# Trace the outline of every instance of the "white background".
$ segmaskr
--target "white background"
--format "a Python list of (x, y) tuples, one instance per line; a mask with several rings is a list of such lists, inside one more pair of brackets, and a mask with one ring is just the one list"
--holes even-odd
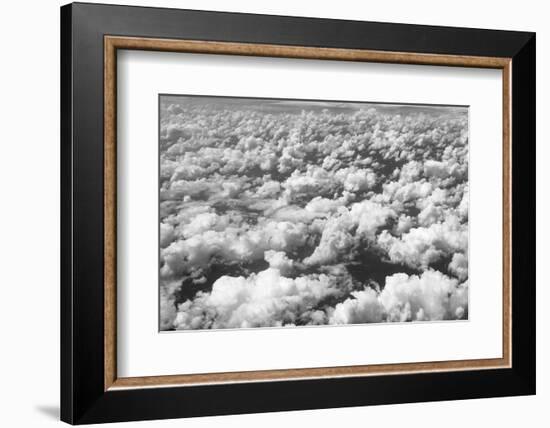
[[(174, 53), (123, 51), (118, 55), (118, 141), (118, 285), (118, 376), (131, 377), (216, 372), (436, 361), (463, 359), (498, 358), (502, 356), (502, 263), (486, 263), (487, 254), (502, 254), (502, 228), (501, 218), (502, 194), (502, 163), (486, 168), (486, 159), (502, 159), (502, 70), (386, 64), (202, 55)], [(401, 326), (394, 324), (343, 326), (327, 326), (315, 328), (225, 330), (201, 332), (158, 333), (158, 182), (150, 178), (158, 175), (158, 93), (217, 95), (438, 104), (469, 105), (470, 160), (469, 265), (470, 300), (468, 321), (418, 323)], [(225, 78), (218, 78), (221, 69)]]
[[(63, 3), (55, 0), (28, 1), (4, 3), (0, 15), (0, 30), (2, 34), (2, 60), (0, 84), (1, 126), (0, 180), (2, 203), (0, 214), (0, 270), (2, 349), (0, 356), (1, 404), (0, 420), (3, 427), (35, 427), (58, 425), (59, 368), (59, 125), (59, 5)], [(367, 426), (449, 427), (482, 426), (516, 427), (521, 425), (544, 426), (548, 420), (547, 406), (550, 401), (549, 335), (550, 315), (544, 304), (550, 300), (549, 275), (544, 269), (550, 256), (547, 242), (550, 232), (546, 219), (550, 216), (550, 195), (544, 183), (550, 182), (548, 130), (544, 125), (550, 114), (548, 105), (549, 83), (544, 77), (549, 75), (550, 29), (547, 22), (549, 15), (541, 1), (489, 1), (467, 0), (448, 4), (436, 1), (359, 2), (355, 0), (340, 0), (336, 2), (282, 0), (261, 2), (239, 0), (129, 1), (125, 3), (136, 4), (307, 16), (537, 31), (537, 60), (538, 180), (537, 229), (538, 263), (537, 284), (538, 396), (523, 397), (324, 410), (135, 423), (123, 426), (196, 427), (252, 427), (309, 426), (324, 427), (352, 425)]]

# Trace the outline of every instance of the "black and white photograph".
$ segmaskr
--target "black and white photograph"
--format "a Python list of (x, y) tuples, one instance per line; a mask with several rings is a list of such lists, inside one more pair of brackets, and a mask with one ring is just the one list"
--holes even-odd
[(448, 106), (177, 95), (159, 95), (160, 211), (160, 330), (180, 330), (308, 326), (420, 321), (468, 320), (468, 110), (467, 106)]
[(416, 2), (193, 0), (32, 0), (3, 3), (2, 168), (2, 364), (3, 403), (0, 425), (9, 428), (49, 428), (124, 423), (120, 428), (342, 428), (353, 425), (417, 428), (461, 428), (488, 423), (499, 428), (518, 428), (530, 421), (547, 420), (550, 397), (550, 285), (550, 191), (550, 125), (550, 27), (544, 2), (463, 1), (447, 9), (434, 0)]

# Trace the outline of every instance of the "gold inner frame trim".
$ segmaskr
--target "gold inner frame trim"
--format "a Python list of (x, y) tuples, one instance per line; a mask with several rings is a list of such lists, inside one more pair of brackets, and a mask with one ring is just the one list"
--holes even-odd
[[(511, 367), (511, 270), (511, 188), (512, 184), (511, 141), (511, 58), (430, 54), (279, 45), (145, 38), (112, 36), (104, 36), (104, 386), (105, 390), (149, 387), (186, 386), (209, 384), (291, 380), (320, 378), (357, 377), (361, 376), (505, 368)], [(271, 370), (121, 378), (117, 377), (116, 356), (117, 329), (116, 316), (116, 240), (117, 233), (116, 202), (117, 177), (116, 160), (116, 127), (117, 49), (271, 57), (427, 65), (487, 68), (501, 69), (503, 85), (503, 245), (503, 321), (502, 325), (503, 345), (502, 358), (410, 363)]]

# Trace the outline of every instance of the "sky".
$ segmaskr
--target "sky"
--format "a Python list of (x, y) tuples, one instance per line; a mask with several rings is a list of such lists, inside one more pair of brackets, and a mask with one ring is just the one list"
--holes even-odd
[(185, 96), (160, 96), (160, 227), (160, 272), (161, 330), (271, 327), (468, 319), (468, 108), (463, 106), (436, 106)]

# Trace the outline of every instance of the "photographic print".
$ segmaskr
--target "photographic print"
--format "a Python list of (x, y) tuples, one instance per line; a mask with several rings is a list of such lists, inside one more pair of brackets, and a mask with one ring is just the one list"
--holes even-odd
[(468, 107), (313, 100), (272, 99), (186, 95), (159, 95), (159, 258), (160, 331), (311, 326), (399, 322), (468, 320)]

